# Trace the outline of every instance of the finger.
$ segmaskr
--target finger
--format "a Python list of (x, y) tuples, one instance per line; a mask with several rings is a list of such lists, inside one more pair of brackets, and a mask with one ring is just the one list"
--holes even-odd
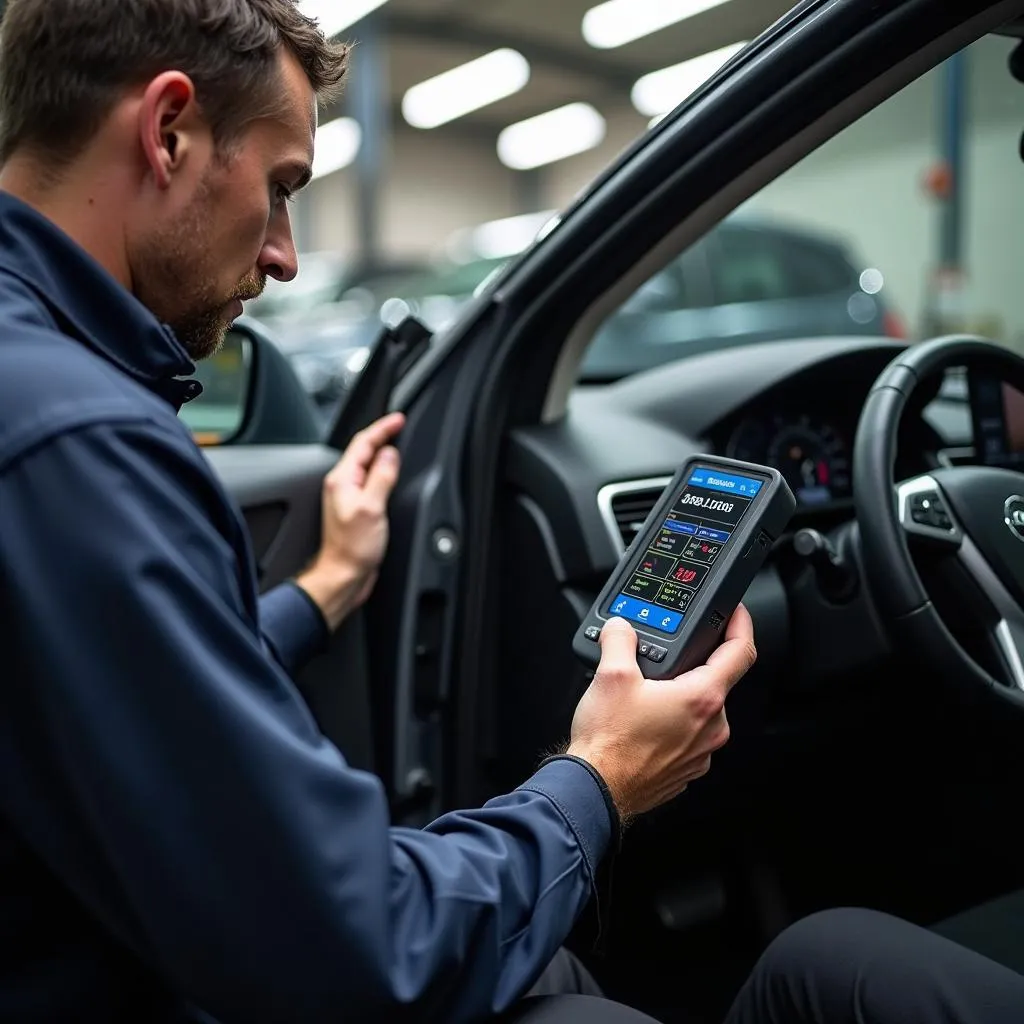
[(379, 503), (380, 507), (385, 507), (398, 480), (400, 471), (400, 457), (398, 451), (394, 448), (389, 446), (381, 449), (377, 454), (367, 474), (364, 490), (369, 498)]
[(748, 610), (744, 604), (740, 603), (735, 610), (727, 625), (725, 639), (728, 640), (738, 636), (748, 636), (752, 641), (754, 636), (754, 629), (752, 620)]
[(606, 676), (611, 672), (630, 672), (639, 671), (636, 659), (637, 637), (635, 632), (628, 622), (620, 618), (612, 618), (603, 627), (600, 637), (601, 656), (598, 673)]
[(752, 620), (746, 608), (742, 604), (737, 607), (728, 625), (725, 640), (709, 657), (706, 668), (713, 672), (724, 681), (727, 693), (753, 666), (757, 657)]
[(368, 471), (381, 448), (394, 438), (404, 426), (405, 418), (401, 413), (395, 413), (380, 419), (355, 435), (340, 459), (335, 472), (344, 475), (358, 486), (363, 486)]

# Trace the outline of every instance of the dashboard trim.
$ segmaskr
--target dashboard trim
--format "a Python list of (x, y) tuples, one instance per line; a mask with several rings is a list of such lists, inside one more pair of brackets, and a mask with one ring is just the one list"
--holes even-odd
[(604, 486), (598, 491), (597, 503), (600, 514), (619, 558), (623, 556), (627, 549), (622, 539), (612, 506), (613, 499), (624, 495), (658, 488), (663, 489), (672, 481), (672, 475), (620, 482)]

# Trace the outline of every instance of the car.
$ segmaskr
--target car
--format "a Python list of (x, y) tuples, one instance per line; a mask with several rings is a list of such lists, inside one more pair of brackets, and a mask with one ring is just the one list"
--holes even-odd
[[(565, 736), (589, 674), (571, 652), (574, 632), (676, 467), (697, 452), (732, 456), (777, 466), (798, 494), (799, 509), (744, 598), (754, 620), (760, 659), (729, 699), (732, 741), (681, 798), (628, 828), (609, 891), (570, 937), (610, 994), (667, 1022), (719, 1020), (757, 957), (786, 924), (815, 910), (848, 904), (877, 907), (929, 927), (1024, 885), (1015, 825), (1024, 703), (1021, 645), (1024, 483), (1005, 405), (1006, 388), (1024, 392), (1021, 250), (1020, 85), (1011, 77), (1024, 28), (1023, 0), (803, 0), (620, 156), (558, 216), (558, 223), (487, 282), (444, 329), (431, 334), (408, 319), (383, 336), (326, 435), (292, 369), (256, 321), (239, 322), (240, 425), (204, 451), (249, 522), (260, 577), (267, 587), (297, 572), (317, 549), (321, 479), (353, 432), (388, 407), (406, 411), (402, 474), (391, 508), (391, 545), (373, 598), (298, 683), (323, 731), (354, 765), (381, 777), (397, 824), (422, 826), (444, 809), (477, 804), (518, 784)], [(918, 343), (840, 324), (817, 337), (754, 339), (673, 358), (614, 380), (580, 381), (582, 365), (611, 316), (753, 197), (765, 209), (843, 232), (880, 260), (894, 305), (945, 335)], [(932, 111), (954, 61), (969, 61), (974, 115), (961, 142), (973, 160), (959, 207), (971, 262), (971, 291), (951, 295), (948, 261), (958, 254), (933, 244), (954, 208), (922, 190), (922, 173), (935, 158)], [(1024, 943), (976, 922), (954, 935), (1024, 971)], [(183, 415), (201, 416), (202, 398)]]
[[(882, 273), (852, 256), (843, 240), (747, 213), (727, 218), (685, 254), (651, 278), (601, 327), (580, 368), (581, 381), (610, 381), (693, 354), (756, 341), (852, 332), (873, 336), (906, 337), (906, 327), (876, 285)], [(440, 261), (414, 274), (383, 273), (365, 278), (330, 306), (314, 306), (276, 327), (289, 339), (287, 349), (311, 395), (332, 413), (350, 389), (382, 329), (412, 314), (436, 332), (445, 330), (491, 276), (502, 271), (506, 257)], [(260, 309), (249, 309), (249, 314), (260, 320)]]

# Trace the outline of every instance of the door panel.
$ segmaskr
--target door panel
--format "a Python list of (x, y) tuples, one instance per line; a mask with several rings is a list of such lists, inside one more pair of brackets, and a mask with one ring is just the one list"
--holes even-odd
[[(251, 535), (262, 590), (270, 589), (301, 572), (319, 548), (321, 523), (322, 480), (337, 461), (338, 451), (319, 445), (239, 446), (206, 449), (205, 454), (217, 475), (240, 508)], [(323, 731), (355, 768), (375, 770), (372, 720), (362, 620), (357, 613), (334, 634), (327, 652), (313, 661), (295, 681)]]
[(338, 453), (327, 446), (231, 446), (207, 449), (205, 453), (219, 478), (241, 509), (250, 528), (261, 586), (268, 588), (281, 583), (302, 569), (319, 547), (322, 485), (324, 477), (337, 461)]

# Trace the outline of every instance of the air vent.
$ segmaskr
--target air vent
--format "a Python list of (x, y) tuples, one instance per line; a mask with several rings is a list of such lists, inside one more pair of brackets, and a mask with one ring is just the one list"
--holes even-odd
[(633, 540), (662, 494), (671, 477), (610, 485), (599, 493), (599, 506), (615, 545), (620, 551), (624, 551)]

